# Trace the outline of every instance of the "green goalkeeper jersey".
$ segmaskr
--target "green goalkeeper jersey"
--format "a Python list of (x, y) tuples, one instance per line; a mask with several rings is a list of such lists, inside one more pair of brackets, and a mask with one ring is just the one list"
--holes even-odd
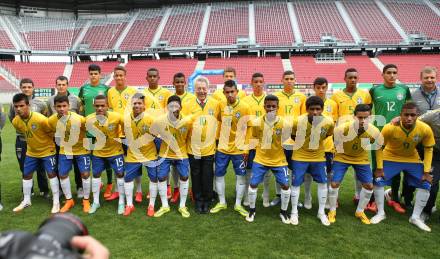
[(107, 93), (109, 89), (109, 87), (105, 85), (101, 84), (97, 85), (98, 86), (93, 86), (89, 84), (87, 84), (81, 87), (78, 95), (82, 102), (84, 106), (84, 115), (87, 116), (95, 112), (95, 109), (93, 105), (94, 98), (98, 95), (103, 95), (107, 96)]

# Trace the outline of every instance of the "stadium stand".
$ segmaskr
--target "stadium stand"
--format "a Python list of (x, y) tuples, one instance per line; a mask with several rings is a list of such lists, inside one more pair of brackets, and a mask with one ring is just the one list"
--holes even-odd
[(290, 60), (297, 79), (297, 83), (313, 83), (314, 79), (319, 76), (326, 77), (330, 83), (339, 83), (344, 82), (344, 73), (347, 68), (355, 67), (359, 72), (359, 82), (366, 83), (378, 83), (382, 82), (381, 72), (377, 68), (370, 60), (367, 56), (354, 56), (346, 55), (343, 62), (333, 62), (329, 61), (321, 62), (317, 62), (313, 56), (299, 56), (291, 57)]
[(0, 77), (0, 92), (5, 92), (3, 93), (10, 92), (16, 92), (17, 90), (16, 88), (1, 76)]
[(198, 42), (199, 35), (203, 20), (205, 10), (207, 6), (200, 4), (202, 5), (177, 5), (173, 7), (171, 14), (163, 31), (160, 39), (168, 41), (170, 47), (196, 46)]
[(147, 47), (150, 47), (151, 42), (156, 31), (163, 17), (162, 9), (152, 9), (150, 10), (140, 10), (139, 16), (133, 24), (130, 30), (126, 36), (119, 49), (126, 51), (131, 50), (143, 50)]
[(5, 31), (0, 29), (0, 49), (15, 49), (14, 45), (13, 44), (9, 38), (6, 32)]
[(85, 84), (88, 80), (88, 66), (91, 64), (96, 64), (100, 66), (101, 68), (101, 73), (102, 77), (104, 77), (112, 72), (114, 67), (115, 67), (120, 64), (117, 62), (109, 61), (111, 62), (79, 62), (74, 64), (69, 84), (72, 87), (79, 87)]
[[(237, 79), (238, 83), (248, 84), (250, 82), (252, 74), (256, 72), (260, 72), (264, 74), (266, 84), (276, 83), (277, 84), (281, 82), (281, 76), (284, 70), (282, 64), (280, 57), (267, 57), (263, 58), (249, 57), (240, 57), (238, 58), (228, 58), (230, 59), (213, 58), (207, 59), (205, 65), (204, 69), (222, 69), (229, 66), (235, 68), (237, 72)], [(222, 76), (209, 76), (210, 83), (215, 84), (220, 84), (224, 82)]]
[(205, 45), (212, 46), (226, 46), (235, 44), (238, 36), (242, 36), (249, 37), (249, 8), (247, 3), (241, 2), (226, 2), (224, 3), (213, 3), (211, 13), (208, 29), (205, 41)]
[(425, 66), (434, 66), (440, 68), (440, 55), (425, 54), (427, 55), (415, 54), (408, 54), (406, 55), (383, 55), (379, 56), (379, 60), (384, 64), (396, 64), (398, 67), (399, 80), (404, 83), (416, 83), (420, 82), (420, 76), (419, 71)]
[(55, 78), (58, 76), (63, 74), (65, 67), (65, 63), (33, 62), (35, 63), (25, 63), (9, 61), (4, 62), (0, 62), (0, 65), (12, 73), (15, 77), (19, 79), (26, 78), (31, 78), (34, 82), (36, 88), (51, 87), (55, 85)]
[(113, 49), (115, 43), (128, 22), (130, 16), (123, 18), (118, 18), (93, 20), (92, 24), (88, 29), (84, 38), (81, 42), (81, 44), (86, 44), (90, 50), (108, 50)]
[(343, 3), (361, 37), (366, 40), (371, 44), (381, 43), (390, 44), (397, 44), (402, 41), (401, 37), (375, 3), (371, 1), (344, 1)]
[(341, 16), (340, 15), (334, 2), (329, 2), (321, 1), (317, 2), (313, 1), (294, 1), (293, 3), (304, 43), (319, 43), (322, 35), (325, 33), (329, 33), (342, 42), (353, 42), (353, 39)]
[(390, 0), (385, 0), (384, 2), (387, 7), (398, 22), (407, 33), (417, 32), (421, 32), (429, 38), (440, 40), (440, 32), (439, 28), (440, 22), (440, 17), (429, 8), (423, 1), (407, 0), (402, 1)]
[(257, 44), (264, 46), (292, 46), (294, 40), (294, 36), (293, 34), (289, 16), (287, 10), (287, 6), (286, 2), (272, 1), (266, 2), (255, 2), (255, 18), (256, 36), (256, 40)]

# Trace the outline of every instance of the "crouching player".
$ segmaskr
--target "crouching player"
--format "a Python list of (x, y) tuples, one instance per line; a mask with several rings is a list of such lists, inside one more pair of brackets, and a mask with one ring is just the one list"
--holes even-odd
[(290, 224), (289, 216), (287, 210), (290, 194), (287, 163), (282, 145), (283, 141), (282, 137), (284, 122), (282, 118), (276, 115), (279, 107), (279, 99), (273, 95), (267, 95), (264, 100), (264, 107), (266, 114), (252, 122), (252, 137), (259, 142), (256, 148), (256, 153), (252, 168), (252, 173), (248, 192), (250, 207), (249, 213), (245, 220), (253, 223), (255, 215), (255, 206), (257, 195), (258, 184), (262, 182), (270, 169), (281, 187), (281, 206), (280, 217), (283, 223)]
[(373, 192), (373, 179), (368, 157), (368, 150), (376, 150), (376, 153), (382, 152), (381, 147), (383, 140), (378, 129), (373, 125), (369, 123), (369, 118), (371, 114), (371, 109), (369, 105), (365, 104), (359, 104), (355, 107), (354, 114), (354, 120), (345, 123), (337, 127), (334, 132), (334, 138), (336, 149), (336, 154), (334, 160), (330, 188), (329, 186), (328, 200), (330, 204), (330, 210), (327, 215), (330, 223), (336, 222), (336, 211), (339, 188), (347, 170), (351, 166), (355, 170), (356, 177), (362, 184), (359, 200), (355, 214), (355, 217), (360, 219), (365, 224), (370, 224), (370, 221), (364, 212), (364, 210), (370, 199)]
[[(133, 195), (134, 185), (133, 180), (141, 176), (142, 170), (142, 166), (145, 165), (150, 179), (150, 202), (151, 200), (151, 193), (155, 194), (154, 199), (157, 194), (157, 180), (154, 180), (157, 174), (157, 170), (155, 164), (157, 157), (157, 153), (154, 141), (154, 136), (150, 135), (150, 131), (153, 119), (145, 113), (145, 107), (151, 104), (147, 103), (154, 101), (141, 93), (135, 93), (131, 100), (132, 104), (132, 112), (130, 117), (124, 118), (124, 131), (126, 136), (128, 149), (127, 155), (125, 161), (125, 165), (126, 173), (124, 178), (125, 182), (124, 187), (127, 204), (125, 208), (124, 216), (128, 216), (134, 211), (133, 200)], [(154, 212), (154, 200), (148, 208), (147, 213), (148, 216), (153, 216)]]
[(108, 111), (107, 97), (103, 95), (97, 95), (94, 100), (95, 113), (93, 113), (86, 117), (86, 128), (92, 135), (96, 137), (96, 141), (93, 145), (92, 162), (92, 169), (93, 175), (92, 184), (93, 202), (88, 214), (94, 214), (100, 206), (99, 196), (101, 181), (101, 174), (104, 169), (105, 171), (105, 161), (107, 161), (111, 166), (116, 174), (117, 180), (117, 189), (119, 193), (118, 214), (123, 214), (125, 209), (124, 180), (124, 161), (122, 145), (119, 138), (121, 130), (123, 127), (123, 120), (119, 114), (115, 112)]
[(54, 100), (54, 106), (56, 113), (54, 114), (48, 119), (50, 127), (55, 134), (55, 139), (60, 148), (58, 160), (58, 171), (62, 190), (66, 199), (65, 205), (61, 208), (60, 212), (68, 212), (75, 204), (72, 198), (69, 174), (72, 168), (73, 162), (78, 166), (82, 178), (83, 188), (83, 211), (88, 214), (90, 207), (89, 197), (90, 193), (90, 164), (91, 166), (89, 151), (84, 148), (83, 141), (86, 134), (84, 117), (74, 112), (70, 112), (70, 106), (68, 96), (57, 95)]
[[(371, 223), (376, 224), (380, 222), (386, 218), (384, 210), (384, 185), (390, 185), (393, 177), (401, 172), (407, 175), (409, 184), (417, 189), (413, 213), (409, 220), (410, 223), (415, 225), (421, 229), (430, 232), (431, 228), (424, 223), (420, 218), (421, 213), (425, 206), (430, 195), (430, 189), (432, 178), (430, 174), (433, 155), (433, 148), (435, 141), (433, 133), (430, 127), (423, 122), (417, 119), (418, 113), (416, 104), (412, 102), (408, 102), (403, 105), (400, 117), (400, 125), (387, 124), (382, 131), (384, 142), (383, 157), (377, 157), (377, 169), (375, 172), (375, 185), (374, 190), (375, 198), (378, 208), (378, 213), (371, 219)], [(422, 164), (416, 148), (419, 143), (424, 146), (424, 159)]]

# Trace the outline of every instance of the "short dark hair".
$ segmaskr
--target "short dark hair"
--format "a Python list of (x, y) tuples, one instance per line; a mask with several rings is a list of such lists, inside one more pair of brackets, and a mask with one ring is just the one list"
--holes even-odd
[(345, 70), (344, 77), (346, 77), (348, 73), (354, 72), (358, 73), (357, 69), (353, 68), (349, 68)]
[(127, 69), (126, 71), (125, 67), (121, 66), (116, 66), (113, 71), (115, 72), (119, 70), (119, 71), (123, 71), (125, 75), (127, 73)]
[(69, 81), (67, 77), (62, 75), (60, 77), (59, 75), (56, 79), (56, 84), (58, 80), (61, 81), (67, 81), (67, 84), (69, 84)]
[(233, 76), (236, 76), (236, 70), (234, 68), (230, 67), (226, 67), (223, 72), (223, 76), (224, 75), (226, 74), (224, 73), (231, 72), (235, 75)]
[(99, 71), (97, 72), (101, 73), (101, 69), (99, 65), (94, 64), (90, 64), (88, 67), (88, 70), (89, 72), (94, 71)]
[(29, 100), (28, 96), (22, 93), (18, 93), (13, 96), (13, 103), (17, 103), (23, 101), (25, 101), (26, 105), (29, 105)]
[(54, 104), (58, 103), (67, 102), (69, 105), (69, 99), (67, 95), (58, 95), (56, 96), (55, 96), (54, 100)]
[(181, 107), (181, 101), (180, 97), (176, 95), (173, 95), (169, 97), (167, 103), (167, 105), (171, 103), (172, 102), (178, 102)]
[(150, 67), (147, 71), (147, 75), (149, 72), (157, 72), (159, 75), (159, 70), (157, 68), (153, 67), (151, 69)]
[(382, 72), (383, 73), (385, 73), (388, 69), (393, 68), (398, 69), (397, 66), (398, 65), (392, 64), (388, 64), (384, 66)]
[(25, 78), (21, 79), (19, 84), (20, 86), (20, 87), (24, 84), (28, 83), (32, 84), (33, 87), (34, 85), (34, 81), (33, 83), (32, 79), (28, 78)]
[(289, 70), (285, 71), (283, 74), (283, 79), (284, 77), (284, 76), (289, 75), (294, 75), (295, 77), (295, 73), (293, 71)]
[(261, 77), (264, 78), (263, 74), (259, 72), (257, 72), (252, 75), (252, 80), (255, 78)]
[(313, 86), (317, 85), (321, 85), (325, 84), (328, 85), (328, 80), (326, 78), (322, 77), (318, 77), (314, 80), (313, 85)]
[(322, 108), (324, 107), (324, 103), (322, 99), (320, 97), (316, 96), (310, 96), (306, 101), (306, 109), (308, 109), (312, 106), (314, 106), (318, 105)]
[(264, 100), (264, 104), (268, 101), (276, 101), (277, 103), (278, 104), (279, 104), (279, 100), (277, 96), (270, 94), (266, 96)]
[(100, 94), (96, 96), (95, 96), (93, 104), (96, 104), (94, 103), (98, 100), (105, 100), (107, 103), (107, 97), (104, 95)]
[(173, 78), (173, 82), (176, 78), (183, 78), (181, 77), (186, 78), (184, 74), (181, 72), (177, 72), (179, 73), (174, 74)]
[(354, 111), (354, 115), (355, 115), (359, 112), (370, 112), (371, 115), (371, 106), (367, 104), (359, 104), (357, 105), (356, 106)]
[(235, 89), (237, 89), (237, 85), (235, 81), (233, 80), (228, 80), (224, 82), (224, 87), (223, 89), (227, 87), (235, 87)]
[(418, 112), (418, 108), (415, 102), (409, 101), (411, 102), (406, 102), (402, 107), (402, 112), (405, 109), (416, 109)]
[(139, 92), (135, 93), (132, 97), (132, 99), (141, 99), (144, 103), (145, 101), (145, 95), (143, 93)]

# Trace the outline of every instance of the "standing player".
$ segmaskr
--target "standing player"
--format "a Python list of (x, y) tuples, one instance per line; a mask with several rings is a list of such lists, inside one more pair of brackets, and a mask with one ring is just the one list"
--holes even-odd
[[(432, 176), (430, 175), (433, 152), (433, 148), (435, 141), (431, 128), (423, 122), (417, 119), (418, 115), (417, 106), (412, 102), (408, 102), (403, 105), (400, 117), (400, 125), (386, 124), (381, 132), (384, 138), (384, 144), (383, 157), (377, 156), (377, 168), (375, 172), (375, 183), (374, 192), (375, 198), (378, 208), (378, 213), (371, 219), (371, 223), (376, 224), (380, 222), (386, 218), (384, 210), (384, 185), (390, 185), (393, 177), (403, 171), (407, 175), (409, 184), (417, 189), (413, 213), (408, 221), (423, 230), (430, 232), (431, 228), (422, 221), (420, 216), (424, 208), (429, 197), (430, 184), (432, 180)], [(422, 163), (416, 149), (417, 144), (423, 145), (424, 149), (424, 159)]]
[[(411, 99), (411, 95), (409, 89), (406, 85), (397, 84), (398, 69), (396, 65), (392, 64), (389, 64), (384, 66), (382, 75), (385, 83), (370, 89), (370, 94), (372, 98), (374, 111), (376, 116), (380, 115), (384, 117), (386, 121), (384, 122), (389, 123), (394, 118), (399, 116), (403, 106), (407, 101)], [(394, 208), (395, 211), (402, 214), (405, 213), (405, 209), (401, 207), (399, 196), (400, 174), (395, 176), (392, 182), (391, 189), (391, 200), (388, 201), (388, 205)], [(375, 170), (375, 156), (372, 152), (373, 170)], [(384, 127), (375, 122), (375, 124), (380, 130)]]
[[(78, 96), (81, 100), (84, 108), (84, 116), (87, 116), (95, 112), (94, 102), (95, 96), (102, 95), (106, 96), (109, 89), (109, 87), (101, 83), (101, 69), (97, 64), (92, 64), (88, 66), (89, 79), (89, 83), (88, 83), (80, 87)], [(110, 197), (112, 193), (113, 184), (112, 183), (112, 171), (110, 165), (106, 162), (105, 166), (106, 170), (107, 180), (107, 185), (104, 192), (104, 198)], [(88, 137), (91, 137), (91, 134), (87, 134)]]
[[(226, 67), (223, 72), (223, 78), (224, 82), (229, 81), (227, 80), (232, 80), (236, 81), (236, 71), (234, 68), (230, 67)], [(223, 92), (223, 89), (218, 89), (213, 93), (212, 97), (220, 103), (225, 102), (227, 102), (226, 98)], [(238, 99), (242, 99), (246, 97), (246, 94), (244, 90), (238, 90), (238, 94), (237, 95)]]
[[(46, 103), (34, 97), (34, 84), (32, 80), (28, 78), (25, 78), (21, 80), (19, 85), (21, 92), (25, 94), (28, 98), (30, 105), (31, 111), (40, 113), (46, 116), (47, 114), (47, 108)], [(21, 133), (17, 132), (16, 142), (15, 145), (17, 161), (19, 162), (20, 171), (23, 173), (24, 171), (24, 165), (27, 145), (26, 141), (26, 137)], [(37, 181), (41, 196), (45, 197), (46, 199), (50, 197), (46, 173), (43, 166), (39, 166), (37, 169)], [(8, 116), (10, 121), (12, 122), (16, 115), (14, 107), (12, 102), (10, 107)]]
[[(354, 68), (348, 68), (345, 72), (344, 76), (344, 80), (346, 84), (344, 89), (336, 92), (332, 95), (331, 99), (335, 101), (338, 107), (338, 116), (339, 120), (352, 120), (353, 113), (355, 108), (358, 104), (371, 104), (371, 98), (370, 94), (366, 91), (357, 88), (359, 77), (358, 71)], [(356, 179), (356, 175), (354, 175), (355, 179), (355, 195), (353, 199), (356, 204), (359, 200), (359, 197), (362, 186), (360, 182)], [(370, 208), (374, 211), (376, 211), (375, 204), (372, 203), (368, 208)]]
[(380, 131), (373, 125), (368, 122), (371, 115), (371, 107), (366, 104), (358, 104), (354, 111), (353, 121), (349, 121), (338, 126), (334, 131), (334, 135), (336, 150), (333, 167), (333, 174), (330, 179), (330, 183), (328, 196), (328, 200), (330, 204), (330, 210), (327, 215), (330, 223), (336, 222), (336, 214), (337, 200), (339, 192), (339, 187), (344, 177), (346, 172), (350, 166), (354, 169), (357, 178), (362, 184), (362, 189), (360, 193), (360, 197), (355, 214), (355, 217), (360, 219), (365, 224), (370, 224), (370, 221), (364, 212), (364, 210), (371, 198), (373, 191), (373, 179), (368, 157), (368, 150), (376, 150), (376, 152), (381, 152), (381, 145), (383, 141), (381, 138)]
[(16, 115), (12, 121), (12, 124), (16, 130), (24, 135), (26, 140), (27, 146), (24, 162), (22, 178), (23, 178), (23, 201), (12, 211), (19, 212), (31, 205), (31, 198), (32, 180), (33, 172), (36, 171), (39, 166), (42, 166), (48, 175), (53, 197), (53, 205), (51, 213), (58, 213), (60, 209), (59, 198), (59, 183), (55, 171), (55, 145), (53, 142), (53, 135), (48, 123), (47, 117), (39, 113), (31, 111), (30, 103), (27, 95), (20, 93), (13, 96), (13, 103)]
[(92, 183), (93, 203), (89, 211), (90, 214), (94, 214), (100, 206), (99, 197), (99, 191), (101, 183), (101, 174), (105, 167), (107, 161), (113, 169), (117, 178), (117, 190), (119, 193), (118, 214), (123, 214), (125, 209), (124, 202), (124, 161), (122, 144), (120, 142), (121, 129), (123, 129), (123, 119), (118, 113), (114, 112), (108, 111), (108, 104), (107, 97), (103, 95), (99, 95), (95, 97), (94, 105), (96, 112), (86, 117), (86, 126), (88, 131), (96, 138), (96, 142), (93, 144), (92, 163), (92, 170), (93, 174)]
[(85, 124), (85, 118), (77, 113), (70, 111), (70, 101), (67, 95), (59, 95), (54, 98), (54, 108), (57, 114), (53, 114), (48, 120), (49, 126), (54, 133), (55, 131), (55, 139), (60, 148), (58, 158), (58, 173), (60, 180), (62, 190), (66, 198), (66, 202), (59, 212), (67, 212), (74, 206), (74, 202), (72, 198), (69, 173), (72, 168), (72, 163), (76, 164), (82, 178), (83, 194), (83, 211), (88, 214), (90, 207), (89, 197), (90, 193), (90, 152), (84, 148), (83, 141), (86, 135)]
[[(179, 187), (180, 185), (180, 202), (178, 210), (185, 219), (191, 216), (186, 206), (186, 202), (189, 186), (189, 164), (187, 150), (187, 140), (189, 137), (188, 133), (191, 126), (191, 121), (189, 117), (184, 118), (180, 113), (182, 108), (181, 104), (181, 100), (178, 96), (174, 95), (169, 97), (167, 101), (168, 111), (166, 115), (162, 116), (153, 122), (151, 129), (152, 133), (160, 137), (162, 140), (159, 153), (159, 165), (157, 170), (158, 190), (162, 202), (162, 206), (154, 215), (154, 217), (160, 217), (170, 211), (167, 198), (166, 187), (167, 179), (170, 172), (170, 166), (173, 164), (176, 168), (180, 176)], [(155, 195), (151, 193), (150, 195)]]
[(256, 154), (252, 168), (252, 175), (249, 188), (249, 198), (250, 206), (249, 215), (245, 218), (249, 222), (253, 222), (255, 217), (255, 206), (258, 184), (262, 182), (268, 171), (271, 170), (276, 177), (276, 181), (280, 184), (282, 189), (281, 194), (281, 204), (280, 217), (283, 223), (290, 224), (289, 216), (287, 212), (290, 194), (287, 163), (282, 146), (283, 140), (282, 136), (284, 121), (282, 118), (276, 115), (279, 101), (277, 97), (273, 95), (267, 95), (264, 100), (264, 108), (266, 114), (258, 118), (252, 122), (252, 137), (257, 139), (259, 142), (256, 149)]
[(290, 219), (292, 225), (298, 225), (298, 212), (297, 208), (300, 191), (300, 187), (304, 180), (304, 175), (307, 173), (311, 174), (314, 179), (318, 184), (318, 195), (319, 207), (317, 216), (323, 225), (328, 226), (330, 224), (324, 210), (328, 192), (327, 187), (327, 180), (324, 142), (326, 138), (333, 135), (334, 121), (326, 116), (321, 116), (323, 111), (324, 103), (322, 99), (316, 96), (312, 96), (307, 99), (306, 104), (307, 114), (299, 116), (293, 123), (292, 132), (292, 137), (295, 141), (294, 147), (299, 148), (293, 152), (292, 161), (292, 187), (291, 191), (292, 213)]
[[(5, 115), (3, 111), (3, 107), (1, 105), (0, 107), (0, 160), (1, 162), (2, 145), (1, 135), (1, 131), (5, 125), (6, 116)], [(3, 210), (3, 206), (1, 202), (1, 182), (0, 184), (0, 211)]]
[(224, 85), (224, 94), (228, 101), (220, 103), (221, 126), (218, 149), (215, 156), (215, 180), (216, 190), (219, 197), (219, 201), (214, 208), (209, 211), (212, 213), (217, 213), (227, 208), (225, 193), (225, 177), (229, 163), (231, 159), (236, 176), (236, 200), (234, 210), (238, 212), (245, 217), (249, 214), (241, 204), (246, 187), (246, 174), (247, 150), (237, 144), (240, 140), (244, 140), (247, 135), (247, 124), (239, 126), (239, 122), (242, 118), (250, 115), (250, 109), (248, 105), (237, 98), (237, 86), (234, 80), (227, 80)]

